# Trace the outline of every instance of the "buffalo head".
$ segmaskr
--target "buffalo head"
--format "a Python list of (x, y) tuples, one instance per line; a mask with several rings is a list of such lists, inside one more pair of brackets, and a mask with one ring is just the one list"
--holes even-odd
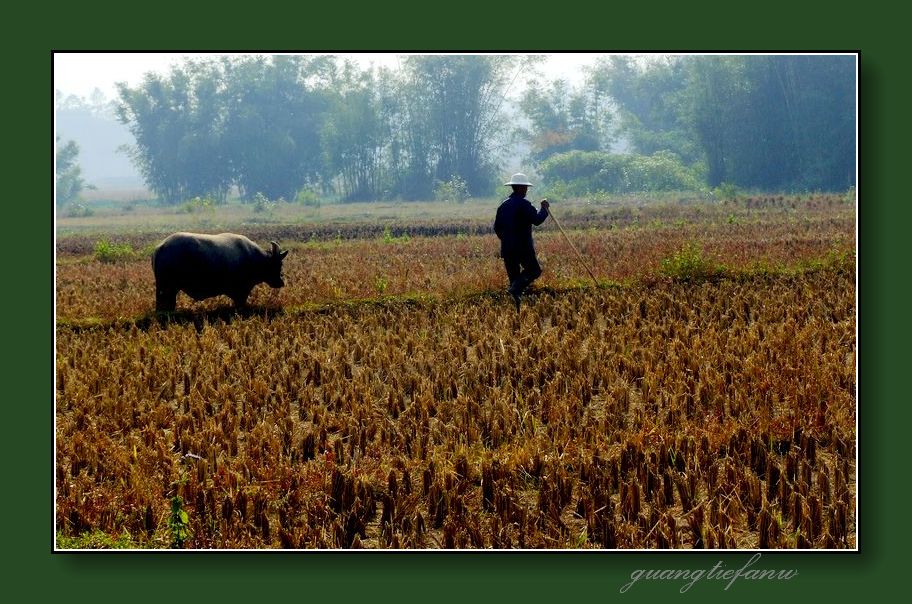
[(278, 243), (272, 240), (269, 256), (267, 272), (265, 276), (265, 282), (270, 286), (274, 288), (279, 288), (284, 286), (284, 281), (282, 271), (282, 265), (284, 258), (288, 255), (288, 250), (280, 251)]

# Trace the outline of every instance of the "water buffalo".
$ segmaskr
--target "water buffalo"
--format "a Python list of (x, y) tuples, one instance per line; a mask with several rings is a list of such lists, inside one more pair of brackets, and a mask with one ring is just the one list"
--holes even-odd
[(171, 235), (156, 247), (152, 255), (152, 265), (156, 283), (156, 310), (161, 311), (171, 311), (175, 310), (177, 291), (183, 291), (197, 301), (220, 295), (228, 295), (237, 307), (244, 306), (253, 287), (264, 282), (274, 288), (283, 287), (282, 262), (289, 251), (280, 251), (277, 242), (271, 242), (271, 250), (267, 252), (245, 236), (229, 233), (214, 235), (180, 232)]

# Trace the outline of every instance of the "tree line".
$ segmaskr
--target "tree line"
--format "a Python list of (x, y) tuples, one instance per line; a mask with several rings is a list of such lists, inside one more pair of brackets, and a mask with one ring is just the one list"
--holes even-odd
[(586, 80), (594, 95), (610, 99), (617, 121), (614, 131), (627, 140), (633, 153), (619, 157), (577, 144), (571, 149), (552, 155), (547, 147), (539, 149), (539, 171), (545, 176), (571, 184), (576, 192), (600, 189), (611, 191), (684, 188), (695, 180), (710, 189), (726, 184), (745, 189), (768, 191), (845, 190), (855, 184), (856, 128), (856, 80), (855, 57), (847, 55), (688, 56), (661, 57), (641, 63), (629, 56), (617, 55), (601, 60)]
[[(695, 56), (606, 56), (589, 69), (581, 86), (531, 79), (537, 57), (496, 55), (415, 55), (402, 57), (400, 70), (366, 69), (331, 56), (280, 55), (188, 60), (164, 74), (148, 73), (138, 87), (119, 84), (115, 115), (136, 137), (131, 157), (150, 187), (165, 201), (176, 203), (199, 195), (223, 201), (234, 186), (249, 201), (257, 195), (290, 201), (304, 194), (333, 195), (343, 200), (430, 199), (441, 186), (458, 182), (468, 196), (490, 196), (502, 181), (501, 163), (516, 148), (528, 149), (526, 164), (549, 184), (562, 183), (577, 192), (716, 187), (725, 183), (758, 190), (843, 190), (855, 184), (855, 57), (843, 55)], [(627, 147), (624, 153), (612, 152), (620, 141)]]

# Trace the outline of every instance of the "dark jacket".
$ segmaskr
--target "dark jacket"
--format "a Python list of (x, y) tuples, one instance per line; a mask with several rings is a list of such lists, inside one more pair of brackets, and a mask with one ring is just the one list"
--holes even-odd
[(529, 201), (517, 193), (513, 193), (505, 200), (498, 207), (494, 224), (494, 230), (501, 242), (501, 256), (529, 253), (534, 250), (531, 225), (541, 225), (549, 215), (547, 209), (536, 210)]

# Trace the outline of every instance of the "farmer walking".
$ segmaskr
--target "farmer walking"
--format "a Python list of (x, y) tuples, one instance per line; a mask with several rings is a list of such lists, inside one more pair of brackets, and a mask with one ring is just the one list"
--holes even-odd
[(544, 199), (540, 201), (541, 209), (537, 211), (526, 197), (528, 189), (532, 186), (525, 174), (517, 173), (504, 186), (511, 186), (514, 192), (498, 206), (493, 228), (501, 243), (501, 254), (510, 284), (508, 291), (513, 298), (518, 310), (521, 297), (526, 288), (541, 275), (542, 270), (537, 260), (532, 235), (532, 225), (541, 225), (548, 216), (549, 202)]

